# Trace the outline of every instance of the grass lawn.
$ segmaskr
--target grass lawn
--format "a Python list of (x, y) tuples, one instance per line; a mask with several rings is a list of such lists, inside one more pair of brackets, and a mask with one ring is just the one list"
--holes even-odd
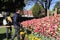
[[(0, 40), (7, 40), (6, 37), (6, 28), (0, 28)], [(14, 33), (14, 28), (12, 28), (12, 36)], [(17, 38), (16, 36), (14, 40), (17, 40)]]

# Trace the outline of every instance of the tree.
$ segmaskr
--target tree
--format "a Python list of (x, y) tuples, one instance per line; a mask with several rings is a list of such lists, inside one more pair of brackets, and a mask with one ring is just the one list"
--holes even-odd
[(40, 17), (40, 13), (42, 12), (39, 12), (43, 10), (42, 6), (37, 4), (36, 2), (35, 4), (31, 9), (34, 17)]
[[(0, 2), (1, 5), (0, 5), (0, 8), (2, 8), (4, 11), (11, 11), (11, 12), (14, 12), (16, 8), (17, 9), (18, 8), (22, 10), (25, 5), (24, 3), (24, 0), (2, 0), (2, 3)], [(4, 5), (3, 4), (4, 4)], [(2, 6), (3, 5), (3, 6)]]
[(57, 2), (54, 8), (57, 8), (58, 11), (56, 12), (60, 13), (60, 2)]
[(0, 11), (2, 11), (2, 8), (4, 4), (2, 1), (3, 0), (0, 0)]
[(38, 0), (40, 1), (37, 0), (37, 3), (41, 4), (42, 6), (45, 10), (45, 16), (47, 16), (47, 9), (49, 9), (51, 4), (52, 0)]

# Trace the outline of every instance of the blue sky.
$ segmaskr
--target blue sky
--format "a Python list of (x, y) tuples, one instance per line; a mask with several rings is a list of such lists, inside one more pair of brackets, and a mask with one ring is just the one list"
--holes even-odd
[(50, 10), (53, 10), (56, 3), (56, 2), (60, 1), (60, 0), (53, 0), (51, 3), (53, 4), (50, 6)]
[[(33, 1), (29, 0), (25, 7), (23, 8), (26, 10), (30, 10), (34, 5), (36, 1), (36, 0)], [(50, 3), (52, 3), (50, 7), (50, 10), (53, 10), (56, 3), (56, 2), (60, 1), (60, 0), (54, 0)]]
[(28, 2), (24, 8), (25, 10), (29, 10), (34, 6), (35, 2), (29, 1)]

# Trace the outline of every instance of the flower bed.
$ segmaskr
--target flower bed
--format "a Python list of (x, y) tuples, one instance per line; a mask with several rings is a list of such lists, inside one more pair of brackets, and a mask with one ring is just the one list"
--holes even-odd
[(26, 33), (26, 36), (27, 40), (41, 40), (41, 38), (36, 36), (32, 34), (27, 35)]
[(54, 39), (58, 40), (59, 39), (60, 40), (60, 14), (59, 14), (55, 16), (51, 16), (42, 18), (35, 19), (24, 21), (21, 23), (22, 27), (27, 28), (25, 29), (30, 29), (32, 32), (32, 34), (36, 33), (36, 34), (41, 36), (41, 35), (48, 38), (51, 38), (51, 40), (53, 39), (56, 40)]

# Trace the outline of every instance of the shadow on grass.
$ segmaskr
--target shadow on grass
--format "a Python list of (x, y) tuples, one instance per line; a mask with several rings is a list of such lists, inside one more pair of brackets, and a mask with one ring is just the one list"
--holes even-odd
[[(6, 33), (2, 33), (1, 35), (0, 33), (0, 40), (2, 40), (6, 38)], [(9, 35), (8, 39), (10, 39), (10, 32)]]

